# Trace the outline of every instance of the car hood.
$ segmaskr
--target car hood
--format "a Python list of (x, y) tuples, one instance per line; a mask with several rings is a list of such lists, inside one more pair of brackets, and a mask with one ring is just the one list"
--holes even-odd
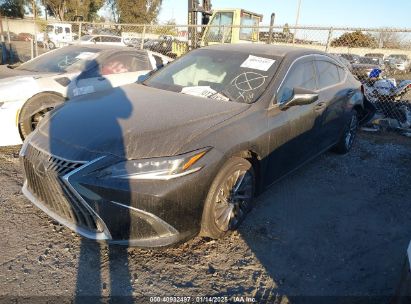
[(111, 154), (121, 158), (132, 159), (174, 155), (187, 151), (181, 151), (182, 147), (206, 130), (248, 109), (250, 105), (227, 101), (222, 101), (198, 97), (156, 89), (137, 84), (133, 84), (82, 97), (68, 102), (41, 124), (39, 130), (32, 139), (33, 144), (57, 156), (69, 159), (86, 160), (100, 156)]
[(51, 74), (36, 73), (29, 71), (19, 70), (7, 68), (7, 66), (0, 66), (0, 101), (10, 101), (24, 99), (33, 95), (38, 91), (38, 86), (35, 80), (46, 76), (51, 76)]

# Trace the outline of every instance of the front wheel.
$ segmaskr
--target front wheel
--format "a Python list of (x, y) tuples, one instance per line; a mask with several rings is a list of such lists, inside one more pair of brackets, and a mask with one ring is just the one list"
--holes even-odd
[(231, 231), (237, 229), (252, 207), (255, 191), (255, 176), (253, 168), (251, 164), (248, 160), (238, 157), (230, 158), (217, 175), (212, 184), (206, 199), (202, 220), (201, 235), (217, 239), (223, 237)]
[(352, 147), (357, 134), (359, 122), (358, 116), (358, 112), (357, 111), (353, 109), (351, 112), (351, 116), (349, 121), (346, 125), (344, 129), (343, 133), (338, 143), (334, 146), (333, 151), (337, 153), (342, 154), (348, 153), (351, 149)]
[(34, 131), (38, 124), (47, 112), (51, 111), (57, 106), (63, 103), (65, 99), (61, 96), (56, 94), (50, 93), (40, 93), (27, 101), (24, 105), (20, 113), (19, 118), (19, 129), (21, 136), (23, 140), (33, 131)]

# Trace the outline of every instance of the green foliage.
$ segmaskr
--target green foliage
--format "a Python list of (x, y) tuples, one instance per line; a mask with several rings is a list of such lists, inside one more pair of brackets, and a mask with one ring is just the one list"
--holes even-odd
[(49, 13), (54, 16), (60, 20), (66, 20), (71, 21), (76, 16), (83, 16), (84, 21), (95, 21), (98, 17), (97, 13), (100, 8), (105, 4), (105, 0), (42, 0), (43, 5), (45, 5)]
[(161, 6), (163, 0), (107, 0), (108, 3), (113, 15), (115, 21), (119, 23), (151, 24), (151, 23), (155, 22)]
[(375, 37), (369, 34), (364, 34), (363, 32), (359, 31), (353, 31), (355, 32), (345, 33), (331, 42), (331, 46), (336, 47), (348, 47), (352, 48), (359, 47), (369, 47), (374, 48), (378, 46), (378, 42)]
[(25, 9), (24, 9), (27, 4), (27, 0), (0, 0), (0, 14), (3, 16), (11, 17), (16, 18), (22, 18), (24, 17)]
[(154, 32), (155, 34), (162, 35), (166, 35), (177, 36), (178, 32), (178, 29), (177, 29), (175, 20), (169, 20), (163, 25), (159, 25), (155, 27)]

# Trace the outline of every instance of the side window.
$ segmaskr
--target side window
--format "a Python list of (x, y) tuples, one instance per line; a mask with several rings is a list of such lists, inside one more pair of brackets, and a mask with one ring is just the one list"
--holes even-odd
[(342, 67), (337, 67), (339, 76), (339, 79), (342, 80), (345, 78), (346, 74), (346, 73), (345, 69), (341, 68)]
[(293, 93), (293, 88), (302, 88), (312, 90), (317, 90), (316, 81), (314, 66), (314, 61), (306, 61), (308, 62), (294, 64), (292, 68), (288, 74), (286, 79), (282, 85), (278, 93), (277, 102), (279, 103), (283, 103), (290, 99)]
[(320, 89), (330, 86), (334, 85), (340, 82), (340, 78), (338, 68), (337, 66), (327, 61), (317, 60), (316, 62), (318, 74), (318, 84)]
[(70, 32), (70, 28), (66, 27), (65, 29), (65, 33), (68, 34), (70, 34), (71, 30)]
[(252, 16), (249, 14), (244, 13), (241, 18), (241, 26), (245, 26), (241, 28), (240, 29), (239, 34), (240, 40), (244, 40), (253, 41), (257, 40), (258, 31), (257, 28), (252, 28), (254, 27), (252, 26), (257, 27), (259, 23), (259, 19), (256, 17)]
[(138, 54), (134, 55), (128, 54), (122, 54), (120, 55), (115, 55), (106, 59), (101, 68), (101, 74), (104, 75), (117, 74), (130, 72), (134, 72), (144, 70), (150, 70), (152, 69), (148, 58), (146, 54)]
[(63, 33), (63, 28), (58, 26), (58, 27), (55, 28), (55, 33), (58, 34)]
[(119, 37), (118, 37), (102, 36), (101, 38), (101, 42), (121, 42), (121, 38)]

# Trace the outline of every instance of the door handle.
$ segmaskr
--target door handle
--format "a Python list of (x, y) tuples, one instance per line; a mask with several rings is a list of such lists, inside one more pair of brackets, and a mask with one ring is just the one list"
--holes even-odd
[(347, 92), (347, 97), (351, 98), (355, 93), (355, 90), (351, 89), (350, 88)]
[(96, 79), (99, 81), (103, 81), (107, 79), (104, 77), (100, 77)]

